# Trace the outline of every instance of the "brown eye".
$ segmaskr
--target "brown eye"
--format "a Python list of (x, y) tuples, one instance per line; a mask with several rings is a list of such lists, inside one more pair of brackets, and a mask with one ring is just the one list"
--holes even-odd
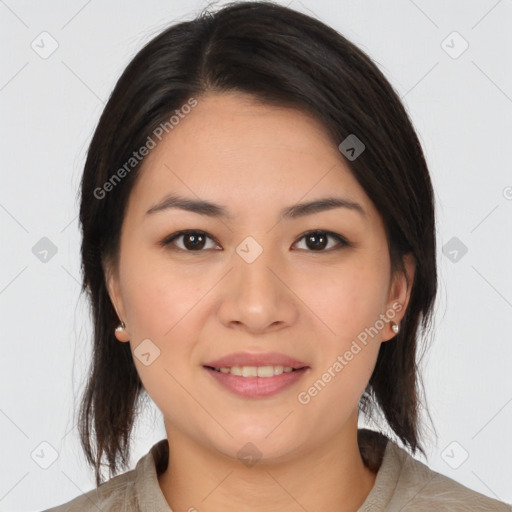
[[(181, 231), (174, 234), (162, 241), (162, 246), (168, 246), (172, 244), (176, 246), (178, 250), (189, 252), (201, 252), (205, 247), (207, 240), (214, 240), (203, 231)], [(174, 241), (182, 239), (182, 244), (181, 246)], [(211, 248), (215, 248), (215, 244), (214, 247), (206, 247), (207, 249)]]
[[(337, 246), (348, 246), (349, 244), (342, 236), (331, 232), (318, 230), (304, 234), (299, 240), (305, 239), (306, 248), (311, 250), (313, 252), (326, 252), (333, 248), (332, 244), (326, 251), (324, 249), (328, 246), (328, 242), (329, 238), (336, 240), (338, 242)], [(337, 248), (335, 243), (334, 248)]]

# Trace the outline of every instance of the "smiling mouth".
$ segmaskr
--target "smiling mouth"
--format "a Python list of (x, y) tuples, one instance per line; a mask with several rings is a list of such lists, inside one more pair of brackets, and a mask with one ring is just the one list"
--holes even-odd
[(229, 374), (241, 377), (252, 378), (256, 377), (267, 378), (277, 376), (286, 373), (290, 373), (304, 370), (309, 367), (294, 368), (286, 366), (276, 365), (268, 365), (264, 366), (237, 366), (216, 368), (211, 366), (203, 366), (208, 369), (220, 373)]

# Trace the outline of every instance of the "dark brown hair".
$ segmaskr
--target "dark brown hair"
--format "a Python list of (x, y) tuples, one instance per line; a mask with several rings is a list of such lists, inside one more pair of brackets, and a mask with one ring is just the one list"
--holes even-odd
[(99, 198), (98, 192), (146, 141), (156, 128), (192, 97), (200, 101), (201, 94), (234, 91), (250, 94), (263, 104), (296, 108), (311, 113), (324, 126), (336, 145), (353, 133), (367, 146), (358, 158), (346, 163), (381, 215), (386, 229), (393, 271), (403, 269), (401, 256), (411, 252), (417, 266), (409, 304), (397, 338), (381, 345), (376, 366), (360, 402), (360, 408), (370, 419), (375, 410), (382, 412), (393, 433), (413, 452), (421, 450), (418, 416), (420, 403), (417, 347), (421, 327), (426, 332), (431, 326), (432, 309), (437, 288), (435, 225), (432, 187), (421, 145), (398, 95), (369, 57), (335, 30), (311, 17), (282, 6), (266, 2), (231, 3), (215, 12), (203, 11), (196, 19), (172, 25), (153, 39), (134, 57), (120, 77), (104, 109), (88, 150), (80, 191), (80, 220), (83, 239), (81, 249), (83, 281), (82, 292), (86, 292), (91, 303), (94, 326), (92, 363), (80, 406), (78, 423), (81, 442), (88, 461), (95, 469), (97, 486), (102, 482), (100, 466), (104, 456), (111, 476), (128, 465), (131, 432), (139, 403), (145, 393), (134, 364), (129, 343), (118, 343), (113, 330), (120, 323), (106, 289), (105, 265), (117, 265), (120, 233), (128, 198), (137, 177), (140, 164), (115, 183), (114, 189)]

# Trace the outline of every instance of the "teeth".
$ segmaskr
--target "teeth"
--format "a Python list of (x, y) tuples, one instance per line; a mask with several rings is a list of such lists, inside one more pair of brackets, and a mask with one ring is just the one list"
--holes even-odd
[(214, 369), (223, 373), (230, 373), (233, 375), (245, 377), (271, 377), (275, 375), (279, 375), (283, 373), (288, 373), (293, 371), (293, 367), (285, 367), (278, 365), (274, 366), (262, 366), (258, 367), (254, 366), (246, 366), (240, 367), (240, 366), (216, 368)]

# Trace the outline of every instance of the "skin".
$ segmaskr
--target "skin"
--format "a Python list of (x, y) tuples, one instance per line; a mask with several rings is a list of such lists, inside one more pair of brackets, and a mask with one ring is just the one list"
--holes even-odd
[[(115, 334), (120, 342), (129, 342), (132, 352), (148, 337), (161, 354), (147, 367), (134, 354), (134, 362), (146, 391), (163, 414), (170, 452), (168, 469), (158, 477), (164, 497), (175, 512), (187, 511), (193, 507), (202, 511), (357, 511), (374, 485), (376, 475), (364, 466), (357, 444), (358, 403), (374, 369), (380, 345), (395, 337), (389, 322), (306, 406), (298, 402), (297, 394), (308, 389), (345, 352), (360, 333), (393, 307), (401, 309), (392, 320), (399, 324), (407, 307), (414, 270), (413, 258), (404, 258), (406, 272), (391, 276), (389, 252), (382, 219), (321, 124), (308, 114), (294, 109), (263, 106), (243, 94), (227, 93), (198, 97), (198, 104), (147, 156), (130, 197), (122, 228), (119, 265), (105, 269), (109, 294), (125, 330)], [(219, 386), (202, 364), (239, 350), (251, 352), (280, 352), (308, 363), (308, 373), (293, 386), (269, 398), (241, 398)], [(223, 204), (234, 217), (228, 221), (173, 208), (145, 216), (145, 212), (170, 192)], [(366, 214), (341, 207), (290, 220), (278, 220), (278, 213), (284, 206), (334, 195), (360, 203)], [(158, 242), (181, 229), (201, 230), (212, 236), (195, 253), (190, 238), (181, 237), (165, 248)], [(303, 235), (317, 229), (339, 233), (352, 244), (344, 247), (334, 237), (318, 250)], [(256, 260), (249, 264), (237, 254), (236, 247), (249, 235), (264, 249)], [(261, 452), (261, 459), (253, 466), (243, 464), (236, 453), (249, 441)]]

